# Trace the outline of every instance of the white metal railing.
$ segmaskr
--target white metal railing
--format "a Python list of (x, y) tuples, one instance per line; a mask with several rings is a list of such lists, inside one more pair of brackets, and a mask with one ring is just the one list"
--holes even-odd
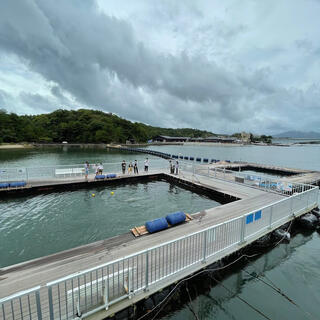
[(40, 300), (40, 286), (38, 286), (12, 295), (2, 299), (0, 299), (0, 319), (42, 319), (43, 314), (41, 313), (43, 312)]
[(306, 184), (292, 182), (286, 179), (278, 179), (274, 177), (266, 175), (251, 174), (229, 170), (223, 168), (211, 167), (207, 165), (201, 165), (194, 163), (182, 162), (180, 165), (183, 171), (189, 172), (194, 175), (210, 177), (217, 179), (228, 181), (235, 183), (248, 185), (248, 186), (261, 189), (270, 192), (276, 192), (285, 195), (292, 195), (296, 193), (300, 193), (309, 189), (314, 186)]
[[(302, 189), (297, 189), (285, 198), (272, 204), (247, 213), (237, 218), (225, 222), (136, 253), (110, 262), (51, 282), (42, 288), (41, 303), (39, 296), (40, 289), (30, 292), (19, 293), (14, 296), (0, 300), (0, 320), (29, 318), (33, 319), (72, 319), (81, 315), (85, 317), (102, 309), (106, 309), (120, 301), (158, 284), (160, 281), (195, 268), (200, 268), (205, 260), (209, 263), (216, 261), (224, 255), (235, 251), (245, 242), (251, 242), (273, 229), (278, 227), (291, 219), (317, 207), (319, 187), (309, 186)], [(33, 310), (37, 308), (38, 312), (31, 312), (26, 302), (34, 291), (39, 300), (34, 302)]]
[[(71, 165), (64, 165), (29, 167), (0, 168), (0, 183), (18, 181), (24, 181), (28, 183), (32, 183), (32, 181), (50, 180), (59, 180), (72, 177), (73, 178), (85, 176), (85, 169), (84, 164), (73, 164)], [(122, 162), (112, 162), (108, 163), (102, 163), (103, 167), (103, 174), (114, 173), (118, 174), (122, 173), (122, 168), (121, 166)], [(168, 167), (168, 161), (163, 159), (149, 159), (149, 169), (163, 169)], [(90, 164), (89, 169), (89, 175), (95, 175), (99, 163), (96, 164)], [(140, 172), (144, 170), (144, 165), (143, 161), (138, 161), (138, 167)], [(126, 163), (126, 172), (127, 174), (130, 161)], [(133, 160), (131, 164), (135, 164)]]

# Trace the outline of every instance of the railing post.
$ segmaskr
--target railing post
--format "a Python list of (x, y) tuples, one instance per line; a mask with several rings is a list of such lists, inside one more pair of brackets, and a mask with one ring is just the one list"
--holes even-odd
[(293, 210), (293, 196), (291, 196), (290, 199), (290, 214), (293, 215), (294, 215)]
[(225, 178), (225, 168), (223, 169), (224, 175), (224, 180)]
[(148, 272), (149, 274), (149, 251), (147, 251), (146, 254), (146, 260), (145, 264), (146, 262), (145, 271), (145, 287), (144, 291), (148, 291), (148, 286), (149, 276)]
[(210, 169), (208, 165), (208, 178), (210, 175), (210, 170), (209, 172)]
[(36, 299), (37, 315), (38, 320), (42, 320), (42, 314), (41, 307), (40, 296), (39, 291), (36, 291), (35, 294)]
[(240, 244), (243, 244), (245, 241), (245, 236), (246, 220), (246, 216), (244, 216), (242, 217), (241, 226), (240, 242)]
[(270, 209), (269, 224), (269, 229), (273, 228), (272, 227), (272, 223), (273, 213), (273, 206), (271, 206)]
[(216, 178), (216, 166), (214, 169), (214, 175)]
[(108, 310), (109, 304), (109, 294), (108, 296), (109, 288), (109, 274), (107, 274), (107, 278), (103, 284), (104, 286), (103, 291), (104, 289), (103, 293), (104, 291), (104, 297), (105, 309)]
[(49, 306), (49, 314), (50, 320), (54, 320), (53, 304), (52, 295), (52, 288), (50, 285), (48, 288), (48, 296), (49, 302), (48, 300)]
[(207, 230), (203, 232), (203, 257), (202, 263), (205, 263), (206, 262), (206, 258), (207, 244), (207, 233), (208, 231)]

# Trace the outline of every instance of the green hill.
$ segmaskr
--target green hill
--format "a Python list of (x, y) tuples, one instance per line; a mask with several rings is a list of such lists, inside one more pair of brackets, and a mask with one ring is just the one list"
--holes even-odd
[(155, 127), (146, 125), (142, 123), (135, 123), (124, 119), (110, 113), (105, 113), (101, 111), (83, 109), (77, 110), (64, 110), (60, 109), (51, 113), (31, 116), (25, 115), (19, 116), (13, 113), (8, 113), (4, 110), (0, 110), (0, 142), (60, 142), (65, 141), (77, 143), (125, 143), (126, 140), (132, 139), (138, 142), (145, 142), (157, 135), (200, 137), (205, 137), (213, 135), (211, 132), (188, 128), (176, 129)]

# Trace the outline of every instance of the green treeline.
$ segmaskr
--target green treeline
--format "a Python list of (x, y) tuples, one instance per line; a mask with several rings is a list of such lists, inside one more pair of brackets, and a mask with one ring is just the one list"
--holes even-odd
[(70, 111), (59, 109), (49, 114), (33, 115), (24, 115), (20, 116), (13, 113), (8, 113), (4, 110), (0, 110), (0, 143), (21, 142), (39, 142), (46, 143), (55, 142), (59, 143), (63, 141), (83, 143), (124, 143), (128, 140), (133, 140), (137, 142), (146, 142), (154, 137), (158, 135), (200, 137), (206, 137), (212, 135), (211, 132), (188, 128), (178, 129), (162, 128), (149, 126), (142, 123), (135, 123), (121, 118), (113, 114), (100, 111), (83, 109)]

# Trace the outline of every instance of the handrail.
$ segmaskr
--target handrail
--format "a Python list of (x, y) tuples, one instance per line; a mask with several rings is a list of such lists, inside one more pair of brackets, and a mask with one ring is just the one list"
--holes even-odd
[(266, 209), (283, 202), (288, 201), (288, 199), (296, 197), (302, 194), (306, 194), (312, 190), (320, 187), (314, 186), (310, 189), (298, 194), (295, 194), (287, 198), (282, 199), (265, 206), (259, 208), (237, 217), (220, 223), (200, 230), (174, 239), (163, 243), (159, 245), (153, 246), (146, 249), (141, 250), (133, 254), (128, 255), (111, 261), (92, 268), (83, 270), (68, 276), (50, 282), (45, 285), (47, 286), (51, 286), (62, 282), (96, 270), (118, 262), (124, 260), (128, 259), (147, 252), (160, 247), (166, 246), (170, 244), (187, 238), (218, 227), (225, 224), (229, 223), (247, 216), (257, 211)]
[(30, 289), (27, 289), (3, 298), (1, 299), (0, 300), (0, 305), (11, 300), (21, 297), (21, 296), (30, 294), (40, 290), (41, 288), (40, 284), (39, 286), (34, 287)]
[[(85, 278), (91, 278), (92, 274), (98, 274), (99, 270), (102, 272), (101, 280), (104, 281), (107, 274), (103, 274), (102, 270), (107, 267), (109, 271), (109, 266), (118, 264), (118, 272), (120, 266), (135, 260), (133, 259), (140, 256), (146, 264), (146, 269), (141, 269), (140, 274), (136, 273), (137, 279), (141, 278), (148, 273), (148, 263), (151, 263), (150, 268), (154, 267), (152, 264), (152, 253), (151, 256), (151, 262), (149, 262), (149, 252), (156, 252), (162, 248), (167, 248), (174, 246), (174, 248), (179, 248), (178, 242), (192, 241), (196, 244), (196, 239), (202, 239), (198, 245), (204, 245), (203, 250), (204, 255), (203, 259), (206, 259), (206, 252), (208, 252), (208, 257), (218, 254), (219, 252), (239, 243), (243, 243), (242, 241), (262, 232), (270, 222), (270, 226), (274, 225), (293, 214), (300, 214), (309, 208), (314, 207), (317, 195), (313, 193), (318, 191), (319, 187), (306, 184), (307, 190), (301, 189), (301, 192), (292, 194), (288, 197), (276, 201), (270, 204), (263, 206), (234, 218), (228, 220), (176, 238), (158, 245), (153, 246), (94, 267), (71, 274), (49, 282), (42, 286), (38, 286), (27, 290), (16, 293), (8, 297), (0, 299), (0, 304), (4, 305), (9, 302), (15, 299), (19, 299), (24, 296), (34, 292), (39, 296), (39, 290), (46, 288), (46, 294), (49, 294), (49, 307), (53, 314), (54, 304), (52, 294), (53, 287), (59, 290), (59, 284), (64, 283), (62, 287), (66, 288), (67, 282), (71, 280), (73, 285), (73, 279), (83, 276), (85, 282)], [(213, 234), (223, 226), (227, 228), (232, 228), (232, 225), (236, 225), (237, 235), (241, 241), (232, 242), (232, 238), (226, 240), (227, 242), (220, 248), (207, 250), (206, 244), (207, 242), (207, 234)], [(246, 217), (261, 210), (264, 217), (270, 216), (270, 220), (263, 220), (262, 224), (258, 224), (253, 228), (246, 229)], [(291, 206), (292, 210), (285, 214), (281, 211), (279, 216), (274, 220), (272, 220), (272, 210), (266, 212), (266, 209), (276, 207), (281, 203), (289, 203), (284, 207), (286, 211)], [(172, 275), (171, 271), (165, 273), (164, 277), (152, 281), (146, 276), (145, 281), (142, 285), (142, 287), (136, 286), (135, 292), (140, 290), (162, 279)], [(103, 307), (107, 307), (114, 303), (119, 299), (127, 297), (131, 292), (120, 295), (118, 299), (108, 300)], [(182, 268), (187, 268), (194, 263), (199, 263), (200, 259), (196, 258), (187, 264)], [(303, 201), (300, 206), (296, 201), (296, 210), (292, 207), (293, 199), (298, 199)], [(120, 277), (120, 281), (125, 279), (124, 269), (120, 269), (123, 273)], [(92, 294), (92, 287), (95, 282), (88, 283), (89, 288), (91, 285), (91, 296)], [(183, 270), (178, 268), (173, 270), (173, 273)], [(101, 305), (98, 305), (95, 310), (102, 309)], [(92, 309), (87, 309), (86, 305), (86, 312), (92, 312)], [(38, 306), (42, 307), (37, 300)], [(99, 290), (97, 286), (94, 290)], [(87, 284), (84, 289), (87, 290)], [(72, 303), (75, 302), (72, 297)], [(249, 233), (245, 233), (248, 229)], [(119, 282), (119, 274), (117, 279)], [(72, 294), (74, 292), (72, 286)], [(137, 263), (140, 258), (137, 258)], [(80, 296), (80, 291), (77, 292)], [(211, 176), (209, 178), (215, 178)]]

